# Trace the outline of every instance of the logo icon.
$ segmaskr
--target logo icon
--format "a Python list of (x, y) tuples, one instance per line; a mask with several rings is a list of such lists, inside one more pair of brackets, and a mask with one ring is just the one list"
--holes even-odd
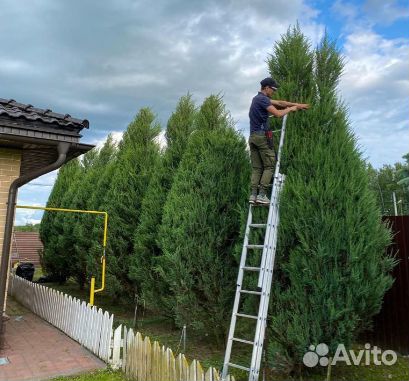
[(316, 346), (310, 344), (309, 351), (305, 353), (303, 357), (303, 361), (304, 365), (311, 368), (316, 366), (319, 364), (322, 366), (328, 366), (329, 362), (329, 358), (325, 356), (329, 353), (329, 349), (327, 345), (323, 343), (321, 343)]
[[(354, 366), (365, 365), (367, 366), (372, 364), (376, 365), (385, 365), (390, 366), (395, 364), (397, 360), (397, 356), (396, 352), (389, 350), (383, 351), (375, 345), (372, 349), (370, 344), (366, 343), (364, 347), (366, 349), (362, 349), (357, 352), (353, 350), (347, 350), (344, 344), (339, 344), (332, 358), (331, 365), (335, 365), (339, 362), (343, 362), (347, 365), (356, 365)], [(310, 345), (307, 352), (303, 355), (303, 362), (305, 366), (312, 368), (319, 365), (324, 367), (329, 365), (330, 360), (327, 356), (329, 353), (329, 348), (325, 343), (321, 343), (316, 346), (314, 345)]]

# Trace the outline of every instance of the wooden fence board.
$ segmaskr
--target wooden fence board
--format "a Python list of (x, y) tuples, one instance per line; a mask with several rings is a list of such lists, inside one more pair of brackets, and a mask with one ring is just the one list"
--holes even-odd
[(384, 296), (381, 310), (373, 319), (373, 330), (363, 333), (361, 337), (363, 343), (368, 343), (379, 346), (384, 350), (394, 350), (404, 355), (409, 355), (409, 248), (409, 216), (384, 216), (382, 220), (391, 227), (393, 236), (393, 241), (391, 246), (388, 251), (396, 256), (398, 263), (393, 270), (392, 275), (394, 282), (392, 286)]
[(126, 363), (127, 353), (127, 328), (125, 325), (123, 328), (123, 337), (122, 356), (122, 371), (125, 372)]
[(112, 360), (112, 364), (114, 368), (118, 368), (121, 364), (120, 363), (120, 354), (121, 344), (122, 324), (115, 329), (113, 337), (113, 343)]

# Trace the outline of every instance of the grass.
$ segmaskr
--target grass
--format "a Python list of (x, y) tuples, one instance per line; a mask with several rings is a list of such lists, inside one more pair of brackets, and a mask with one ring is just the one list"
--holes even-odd
[(67, 376), (54, 378), (50, 381), (125, 381), (127, 380), (122, 372), (118, 371), (114, 371), (110, 369), (105, 369), (107, 370), (102, 370), (89, 373), (75, 376)]
[[(143, 335), (158, 341), (163, 345), (171, 347), (175, 354), (183, 350), (179, 344), (181, 331), (173, 326), (172, 322), (165, 317), (154, 314), (148, 311), (143, 311), (139, 308), (135, 327), (133, 326), (134, 312), (135, 307), (129, 304), (115, 303), (105, 294), (96, 294), (95, 305), (105, 310), (115, 314), (115, 326), (122, 324), (139, 331)], [(332, 367), (332, 374), (331, 381), (380, 381), (389, 380), (404, 381), (409, 380), (409, 357), (399, 356), (396, 364), (392, 366), (348, 366), (343, 364)], [(204, 337), (196, 335), (188, 330), (187, 335), (186, 354), (189, 360), (198, 359), (205, 368), (212, 366), (221, 370), (224, 356), (224, 344), (218, 345)], [(275, 372), (269, 372), (266, 376), (266, 380), (289, 381), (322, 381), (326, 379), (326, 368), (320, 368), (309, 374), (302, 377), (293, 377)], [(55, 380), (90, 381), (113, 381), (122, 380), (120, 372), (105, 371), (82, 376), (86, 378), (60, 378)], [(80, 290), (74, 281), (70, 280), (64, 285), (50, 283), (44, 284), (80, 299), (88, 301), (89, 297), (88, 290)], [(233, 369), (232, 373), (238, 381), (247, 380), (247, 373)], [(243, 359), (248, 356), (249, 352), (242, 351), (239, 356), (244, 364)], [(358, 345), (354, 349), (361, 349)], [(39, 271), (35, 276), (40, 276)]]

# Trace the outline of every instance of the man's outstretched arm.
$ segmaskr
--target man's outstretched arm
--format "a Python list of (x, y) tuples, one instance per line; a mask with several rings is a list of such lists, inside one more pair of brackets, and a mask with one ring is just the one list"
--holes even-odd
[(271, 104), (280, 108), (285, 108), (290, 107), (297, 106), (298, 109), (307, 109), (309, 108), (309, 104), (304, 104), (296, 103), (280, 100), (272, 100), (271, 98)]

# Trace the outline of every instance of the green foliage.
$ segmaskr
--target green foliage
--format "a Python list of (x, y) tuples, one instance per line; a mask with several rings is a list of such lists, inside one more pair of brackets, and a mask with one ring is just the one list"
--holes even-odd
[(405, 164), (401, 163), (396, 163), (393, 165), (384, 165), (378, 169), (374, 169), (372, 166), (368, 165), (368, 171), (370, 182), (370, 187), (377, 199), (378, 206), (384, 216), (390, 216), (395, 214), (393, 198), (393, 193), (395, 193), (397, 205), (397, 211), (399, 215), (409, 215), (409, 188), (399, 181), (398, 182), (405, 170)]
[(14, 231), (23, 232), (39, 232), (40, 228), (40, 224), (34, 224), (28, 223), (25, 225), (20, 225), (14, 226)]
[[(67, 254), (66, 240), (64, 234), (64, 222), (65, 214), (61, 212), (50, 211), (46, 211), (43, 216), (40, 229), (40, 237), (44, 245), (44, 250), (41, 254), (41, 264), (45, 272), (58, 278), (64, 282), (70, 274), (70, 258)], [(69, 207), (71, 196), (77, 187), (79, 179), (81, 178), (82, 169), (78, 160), (74, 159), (62, 167), (59, 172), (54, 186), (46, 205), (48, 207), (62, 208)]]
[[(94, 260), (100, 258), (102, 252), (101, 250), (95, 258), (91, 249), (95, 245), (101, 245), (102, 239), (102, 231), (104, 220), (102, 215), (76, 213), (72, 213), (66, 216), (64, 227), (64, 237), (73, 237), (72, 248), (71, 272), (75, 278), (81, 289), (95, 272), (95, 269), (99, 267), (94, 265)], [(110, 134), (103, 147), (98, 151), (94, 149), (85, 155), (82, 162), (84, 170), (82, 177), (69, 208), (87, 211), (92, 210), (96, 210), (95, 205), (90, 202), (94, 199), (89, 195), (97, 195), (97, 189), (98, 181), (106, 166), (115, 158), (116, 148)]]
[(279, 238), (273, 287), (269, 331), (269, 361), (275, 365), (300, 366), (303, 355), (310, 344), (327, 343), (333, 351), (339, 342), (349, 345), (359, 332), (369, 326), (371, 317), (379, 311), (384, 293), (393, 284), (389, 272), (393, 266), (393, 260), (385, 255), (385, 248), (390, 242), (390, 233), (381, 222), (375, 198), (369, 187), (367, 171), (353, 135), (349, 130), (346, 109), (337, 97), (336, 86), (342, 71), (343, 61), (334, 44), (326, 36), (313, 52), (308, 41), (297, 27), (288, 31), (277, 44), (269, 63), (270, 73), (277, 78), (281, 85), (278, 97), (294, 101), (311, 103), (310, 110), (289, 115), (282, 170), (286, 175), (285, 187), (281, 196)]
[(161, 297), (161, 301), (172, 315), (178, 327), (186, 324), (199, 333), (206, 334), (219, 338), (226, 333), (226, 328), (231, 312), (231, 303), (234, 292), (234, 285), (237, 274), (237, 264), (233, 255), (239, 237), (240, 227), (240, 209), (247, 201), (249, 182), (249, 163), (245, 140), (234, 130), (232, 122), (225, 110), (221, 98), (217, 96), (210, 96), (203, 104), (197, 117), (196, 130), (191, 136), (185, 153), (178, 169), (164, 207), (163, 218), (159, 233), (159, 244), (164, 253), (158, 260), (156, 270), (160, 276), (165, 292)]
[(406, 163), (404, 167), (399, 170), (397, 174), (399, 179), (398, 184), (399, 185), (403, 185), (409, 187), (409, 153), (408, 153), (402, 157), (406, 160)]
[(163, 210), (167, 195), (172, 185), (175, 172), (183, 155), (190, 135), (193, 130), (193, 125), (195, 113), (195, 107), (190, 95), (181, 98), (175, 111), (169, 119), (166, 132), (167, 147), (162, 160), (159, 163), (151, 178), (147, 192), (142, 202), (140, 218), (140, 222), (137, 228), (134, 239), (134, 253), (130, 261), (129, 277), (133, 280), (136, 293), (142, 294), (143, 298), (148, 304), (151, 309), (159, 309), (158, 289), (161, 285), (156, 274), (153, 270), (154, 260), (161, 252), (157, 244), (158, 230), (161, 222)]
[(109, 188), (105, 190), (106, 194), (100, 206), (101, 209), (107, 211), (109, 215), (109, 231), (107, 251), (107, 291), (115, 298), (123, 297), (127, 298), (132, 297), (134, 292), (132, 282), (128, 276), (128, 270), (133, 249), (132, 238), (139, 223), (142, 201), (146, 193), (152, 174), (156, 169), (160, 158), (159, 147), (155, 141), (160, 131), (160, 126), (154, 121), (155, 117), (148, 107), (140, 110), (135, 118), (128, 127), (119, 146), (117, 157), (114, 166), (110, 170), (109, 176), (103, 180), (109, 182)]

